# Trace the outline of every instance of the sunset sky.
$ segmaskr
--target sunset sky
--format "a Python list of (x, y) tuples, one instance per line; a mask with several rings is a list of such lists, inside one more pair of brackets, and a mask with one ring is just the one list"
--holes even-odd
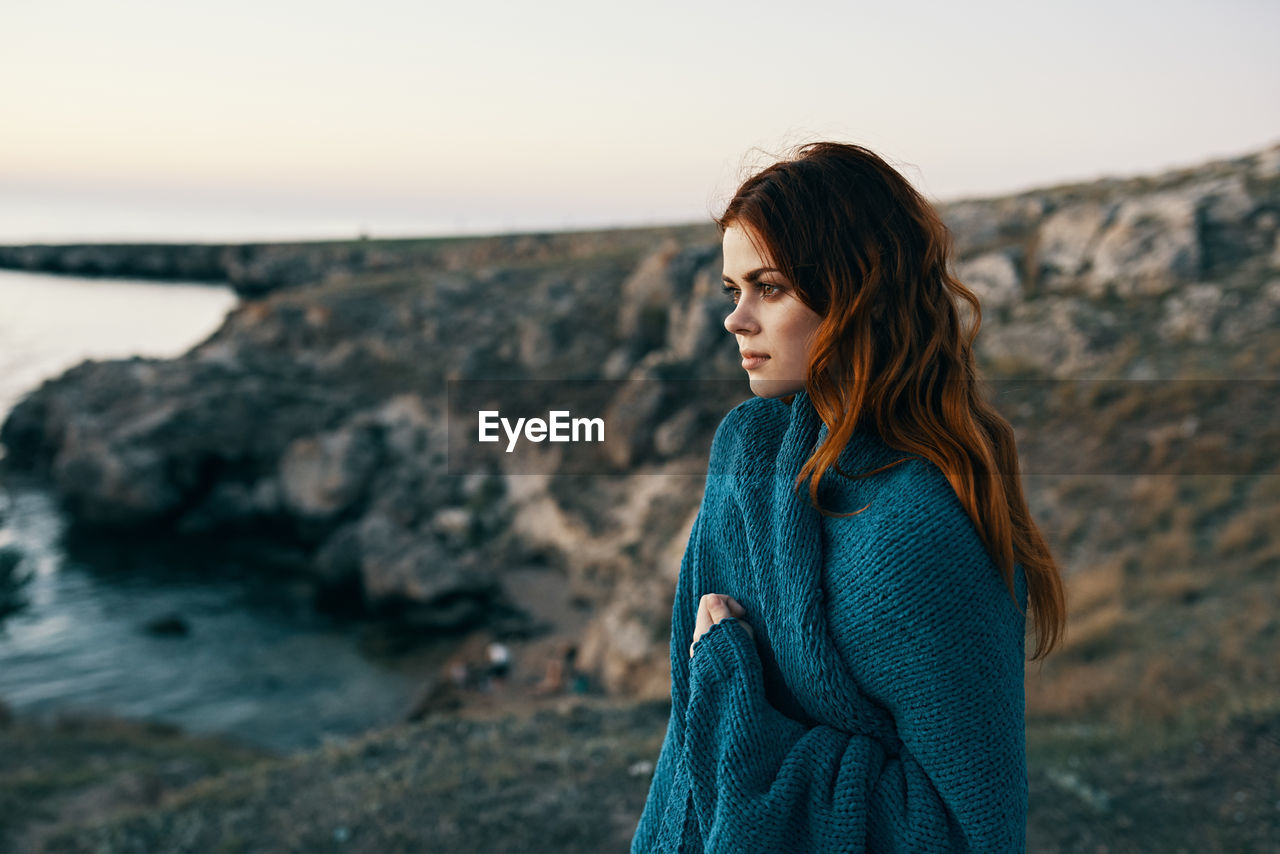
[(71, 0), (7, 0), (0, 75), (0, 242), (89, 239), (238, 239), (529, 230), (703, 220), (728, 196), (757, 147), (770, 151), (821, 137), (859, 142), (883, 153), (934, 199), (1000, 194), (1052, 183), (1157, 171), (1256, 150), (1280, 141), (1280, 61), (1273, 45), (1280, 30), (1280, 4), (1267, 0), (1215, 2), (871, 3), (652, 2), (617, 6), (598, 2), (474, 3), (224, 0), (216, 4)]

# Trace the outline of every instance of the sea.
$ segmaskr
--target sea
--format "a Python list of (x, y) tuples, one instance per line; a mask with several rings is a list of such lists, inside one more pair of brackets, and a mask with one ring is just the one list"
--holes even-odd
[[(284, 753), (350, 737), (401, 720), (430, 675), (415, 661), (371, 652), (361, 627), (316, 613), (305, 599), (277, 580), (246, 581), (244, 571), (197, 569), (175, 554), (102, 543), (91, 549), (67, 543), (67, 519), (54, 496), (39, 484), (12, 478), (0, 481), (0, 545), (15, 545), (24, 557), (18, 572), (30, 576), (19, 592), (26, 606), (0, 621), (0, 701), (18, 714), (44, 718), (102, 715), (163, 722), (193, 733), (217, 735)], [(179, 356), (217, 330), (238, 299), (229, 286), (62, 276), (0, 270), (0, 421), (25, 394), (83, 360)], [(156, 623), (179, 630), (155, 631)]]

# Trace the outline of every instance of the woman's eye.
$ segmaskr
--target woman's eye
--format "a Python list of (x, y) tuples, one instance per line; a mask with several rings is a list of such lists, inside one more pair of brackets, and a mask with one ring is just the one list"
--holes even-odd
[[(759, 282), (754, 285), (760, 289), (760, 295), (762, 299), (767, 299), (775, 297), (783, 293), (784, 291), (781, 285)], [(724, 293), (735, 305), (739, 302), (741, 294), (741, 289), (735, 286), (725, 284), (721, 286)]]

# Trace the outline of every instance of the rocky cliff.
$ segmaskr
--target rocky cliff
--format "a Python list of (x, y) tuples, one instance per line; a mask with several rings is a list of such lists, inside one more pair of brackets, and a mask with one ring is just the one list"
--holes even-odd
[[(421, 244), (395, 262), (396, 248), (370, 241), (357, 262), (335, 261), (330, 249), (279, 249), (293, 273), (242, 279), (290, 283), (288, 288), (252, 285), (220, 330), (180, 359), (84, 363), (20, 401), (0, 431), (8, 467), (44, 475), (84, 526), (235, 543), (268, 570), (310, 578), (320, 604), (393, 615), (425, 630), (454, 631), (491, 621), (504, 631), (529, 631), (504, 583), (505, 570), (539, 564), (563, 573), (592, 616), (581, 637), (581, 661), (613, 694), (639, 698), (666, 697), (671, 602), (680, 556), (699, 501), (709, 439), (720, 415), (749, 394), (732, 339), (723, 331), (719, 249), (713, 227)], [(956, 272), (984, 301), (979, 357), (990, 378), (1080, 379), (1275, 378), (1280, 372), (1280, 146), (1246, 157), (1155, 176), (1049, 188), (1008, 197), (951, 203), (942, 212), (956, 239)], [(1070, 577), (1095, 585), (1079, 604), (1109, 645), (1134, 628), (1113, 611), (1126, 596), (1134, 606), (1203, 595), (1192, 560), (1215, 560), (1242, 579), (1239, 589), (1268, 583), (1278, 559), (1275, 492), (1263, 478), (1182, 494), (1140, 479), (1100, 489), (1086, 478), (1026, 479), (1032, 509)], [(1008, 408), (1023, 447), (1052, 472), (1077, 471), (1079, 442), (1091, 442), (1088, 474), (1131, 471), (1141, 462), (1184, 474), (1195, 460), (1217, 460), (1220, 474), (1275, 472), (1277, 437), (1257, 414), (1275, 401), (1263, 394), (1244, 419), (1232, 394), (1175, 396), (1155, 408), (1124, 391), (1086, 398), (1053, 383)], [(535, 474), (500, 456), (450, 469), (449, 389), (497, 378), (519, 381), (531, 406), (557, 382), (612, 380), (601, 403), (613, 422), (629, 425), (587, 478), (560, 473), (553, 457)], [(1067, 714), (1112, 694), (1055, 695), (1050, 687), (1033, 701)], [(1063, 679), (1084, 675), (1098, 654), (1086, 629), (1076, 658), (1064, 657)], [(1164, 508), (1151, 517), (1099, 521), (1100, 506), (1120, 515)], [(1173, 564), (1145, 574), (1155, 541)], [(1278, 644), (1262, 616), (1251, 630)], [(1164, 538), (1133, 545), (1143, 529)]]

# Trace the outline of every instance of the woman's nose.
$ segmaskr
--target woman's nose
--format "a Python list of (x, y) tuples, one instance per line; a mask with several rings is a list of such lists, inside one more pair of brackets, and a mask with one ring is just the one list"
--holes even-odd
[(724, 323), (726, 330), (732, 334), (752, 334), (759, 331), (759, 324), (748, 304), (745, 300), (739, 302), (731, 313), (725, 318)]

